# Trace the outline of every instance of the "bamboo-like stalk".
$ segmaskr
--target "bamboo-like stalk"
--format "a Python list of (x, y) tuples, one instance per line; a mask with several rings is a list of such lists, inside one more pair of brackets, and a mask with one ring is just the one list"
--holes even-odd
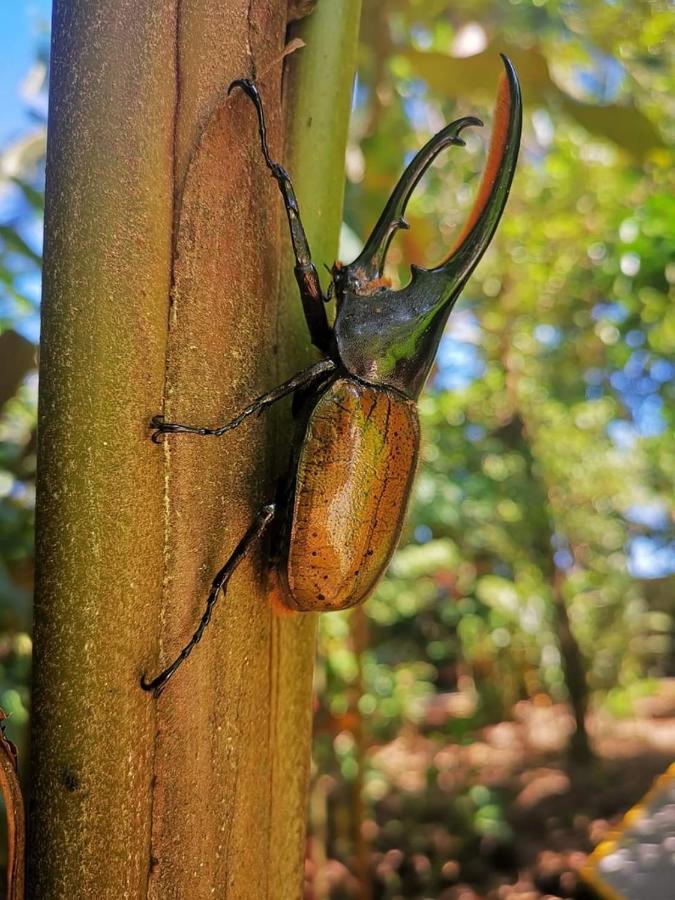
[[(253, 113), (240, 94), (225, 98), (230, 80), (258, 72), (268, 111), (270, 142), (276, 153), (282, 147), (281, 58), (286, 22), (286, 0), (121, 0), (114, 4), (55, 0), (48, 160), (38, 488), (38, 570), (35, 615), (32, 826), (29, 853), (29, 896), (44, 898), (292, 898), (301, 894), (315, 622), (308, 616), (279, 617), (267, 602), (260, 551), (236, 575), (199, 648), (157, 701), (138, 688), (141, 672), (153, 674), (183, 645), (200, 615), (209, 581), (273, 488), (273, 473), (286, 457), (288, 428), (274, 434), (270, 421), (258, 420), (220, 441), (167, 440), (160, 449), (148, 440), (147, 420), (156, 412), (194, 421), (220, 421), (309, 359), (307, 341), (297, 339), (299, 301), (286, 273), (280, 278), (284, 241), (281, 202), (260, 158)], [(319, 263), (337, 239), (344, 150), (358, 18), (358, 0), (342, 0), (321, 4), (301, 28), (306, 45), (289, 80), (287, 164), (293, 173)], [(298, 121), (319, 121), (327, 103), (333, 107), (330, 133), (304, 132)]]

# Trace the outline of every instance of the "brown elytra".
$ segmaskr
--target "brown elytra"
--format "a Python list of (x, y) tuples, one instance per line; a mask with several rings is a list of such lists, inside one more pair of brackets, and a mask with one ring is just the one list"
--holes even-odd
[(415, 405), (394, 390), (370, 387), (344, 376), (332, 382), (317, 402), (310, 415), (297, 466), (290, 532), (285, 560), (280, 567), (283, 602), (292, 609), (304, 611), (329, 611), (353, 607), (367, 598), (386, 567), (397, 545), (416, 466), (419, 444), (419, 425)]

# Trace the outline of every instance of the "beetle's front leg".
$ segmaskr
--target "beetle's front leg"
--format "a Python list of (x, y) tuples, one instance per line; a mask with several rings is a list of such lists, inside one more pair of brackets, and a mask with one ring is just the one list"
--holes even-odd
[(272, 176), (276, 181), (282, 196), (287, 216), (291, 241), (295, 258), (295, 276), (299, 289), (305, 317), (312, 342), (321, 352), (328, 353), (332, 345), (332, 330), (328, 322), (325, 306), (326, 299), (321, 288), (317, 270), (312, 260), (310, 248), (302, 222), (298, 203), (290, 177), (282, 165), (272, 160), (267, 143), (265, 119), (262, 101), (256, 84), (247, 78), (233, 81), (228, 90), (228, 94), (237, 86), (249, 97), (255, 107), (258, 119), (260, 141), (265, 162)]
[(221, 426), (213, 427), (206, 427), (174, 422), (166, 422), (163, 416), (159, 415), (153, 417), (150, 424), (154, 430), (152, 437), (153, 442), (160, 443), (162, 434), (177, 434), (182, 433), (195, 434), (203, 436), (221, 436), (239, 426), (243, 421), (251, 416), (260, 414), (268, 407), (284, 397), (309, 384), (324, 378), (336, 368), (336, 364), (330, 359), (323, 359), (292, 377), (271, 391), (259, 397), (255, 400), (234, 418)]

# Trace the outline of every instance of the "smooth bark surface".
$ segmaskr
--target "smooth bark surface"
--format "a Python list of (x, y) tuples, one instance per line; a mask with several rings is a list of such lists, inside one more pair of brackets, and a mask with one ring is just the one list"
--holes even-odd
[[(265, 598), (262, 547), (237, 572), (200, 646), (157, 701), (137, 685), (144, 670), (153, 675), (177, 653), (197, 623), (211, 579), (251, 521), (257, 507), (274, 494), (274, 477), (287, 457), (288, 415), (252, 421), (220, 440), (181, 435), (154, 446), (146, 425), (153, 414), (206, 424), (221, 422), (313, 358), (298, 311), (300, 304), (281, 257), (287, 251), (280, 200), (260, 156), (252, 108), (240, 93), (225, 97), (230, 80), (256, 73), (267, 107), (270, 145), (277, 158), (283, 154), (282, 59), (286, 22), (286, 0), (186, 0), (171, 3), (60, 1), (55, 3), (48, 168), (40, 418), (32, 823), (28, 893), (39, 898), (292, 898), (301, 894), (315, 624), (312, 616), (278, 616)], [(299, 52), (288, 83), (288, 166), (293, 173), (318, 264), (334, 255), (340, 217), (344, 151), (358, 21), (358, 0), (321, 4), (300, 27), (308, 47)], [(330, 104), (333, 132), (317, 137), (311, 123), (319, 121)]]

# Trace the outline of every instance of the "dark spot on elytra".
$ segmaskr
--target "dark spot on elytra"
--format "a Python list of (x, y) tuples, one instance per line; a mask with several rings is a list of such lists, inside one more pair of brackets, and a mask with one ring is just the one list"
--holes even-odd
[(70, 792), (75, 792), (81, 787), (81, 780), (77, 773), (67, 768), (63, 768), (61, 775), (61, 781), (65, 788)]

